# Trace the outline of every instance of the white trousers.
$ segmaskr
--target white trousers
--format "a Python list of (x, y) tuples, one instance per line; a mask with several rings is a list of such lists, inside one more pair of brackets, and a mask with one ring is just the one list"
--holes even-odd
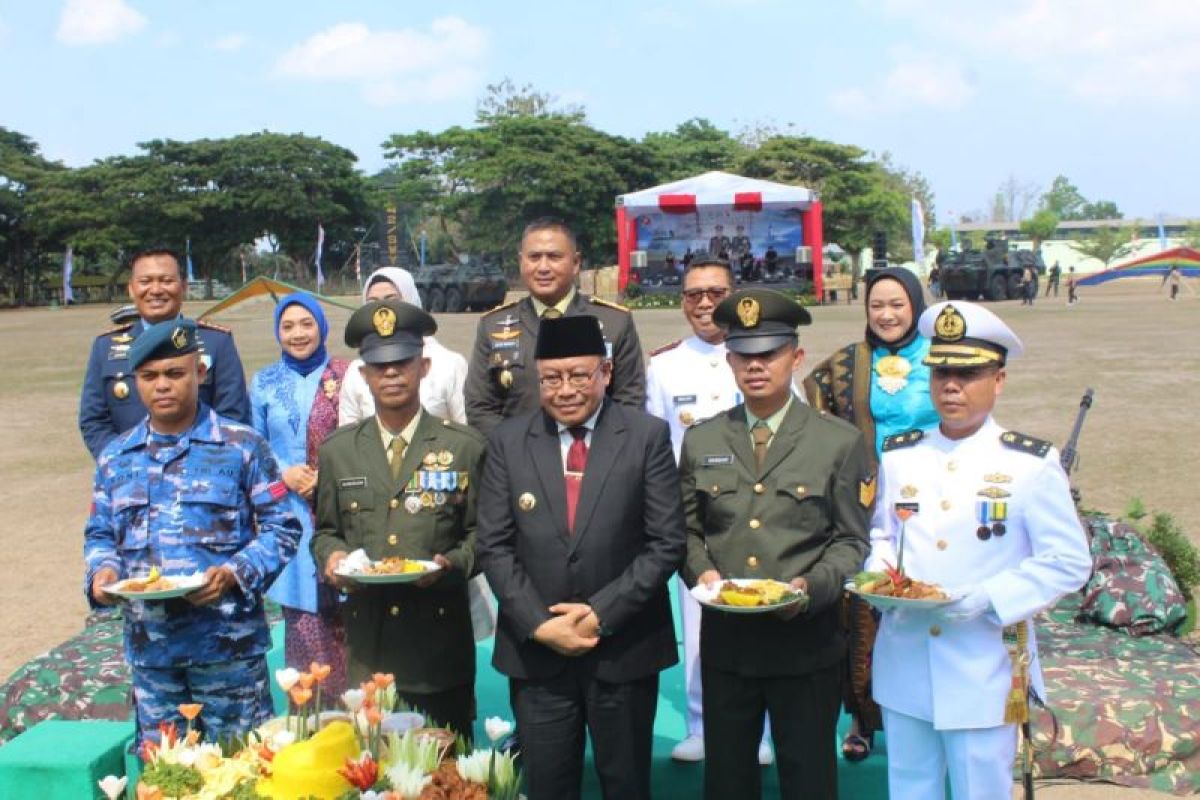
[[(702, 683), (699, 653), (699, 647), (701, 620), (701, 606), (691, 594), (683, 579), (679, 576), (678, 581), (680, 612), (684, 651), (685, 686), (687, 706), (687, 735), (703, 738)], [(768, 715), (765, 720), (763, 738), (763, 743), (770, 743), (769, 728), (770, 720)]]
[(1012, 772), (1017, 744), (1016, 725), (1004, 725), (992, 728), (952, 730), (935, 730), (932, 723), (883, 708), (883, 718), (886, 735), (889, 795), (890, 800), (936, 800), (944, 797), (947, 772), (953, 800), (1011, 800), (1013, 783)]

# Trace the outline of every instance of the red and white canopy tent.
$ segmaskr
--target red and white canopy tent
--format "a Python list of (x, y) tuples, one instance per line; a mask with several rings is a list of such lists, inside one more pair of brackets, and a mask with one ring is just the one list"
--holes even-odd
[(822, 206), (817, 193), (807, 188), (745, 177), (718, 171), (713, 171), (696, 176), (616, 197), (616, 221), (618, 241), (619, 287), (623, 292), (629, 280), (631, 253), (637, 246), (639, 217), (651, 214), (674, 215), (698, 215), (703, 210), (727, 210), (750, 213), (771, 210), (796, 210), (799, 216), (804, 244), (812, 251), (814, 291), (819, 298), (823, 288), (823, 252)]

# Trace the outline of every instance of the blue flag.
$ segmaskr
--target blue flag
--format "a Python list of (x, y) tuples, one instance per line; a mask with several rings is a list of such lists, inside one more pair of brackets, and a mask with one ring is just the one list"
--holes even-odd
[(1160, 249), (1164, 251), (1168, 249), (1167, 237), (1165, 231), (1163, 214), (1159, 212), (1157, 219), (1158, 234)]
[(73, 269), (73, 254), (72, 245), (67, 246), (63, 267), (63, 301), (64, 305), (70, 304), (75, 302), (73, 291), (71, 284)]
[(189, 284), (195, 282), (190, 246), (190, 236), (186, 241), (186, 262), (187, 280)]
[(316, 285), (319, 292), (321, 290), (325, 281), (322, 269), (322, 258), (325, 233), (322, 225), (318, 222), (318, 234), (315, 257), (316, 273)]

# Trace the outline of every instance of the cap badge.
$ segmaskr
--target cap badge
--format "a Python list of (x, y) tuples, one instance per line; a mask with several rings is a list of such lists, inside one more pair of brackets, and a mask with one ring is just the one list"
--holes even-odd
[(176, 327), (173, 332), (171, 337), (171, 341), (176, 350), (183, 350), (188, 344), (188, 339), (186, 331), (181, 327)]
[(944, 341), (953, 342), (962, 339), (966, 331), (966, 323), (959, 311), (951, 305), (947, 305), (938, 316), (934, 324), (934, 330), (938, 338)]
[(752, 297), (742, 298), (738, 303), (737, 310), (737, 316), (744, 327), (751, 328), (758, 326), (761, 310), (759, 302)]
[(387, 307), (382, 307), (375, 311), (372, 318), (373, 325), (377, 334), (382, 337), (389, 337), (393, 334), (396, 323), (396, 316), (394, 311)]

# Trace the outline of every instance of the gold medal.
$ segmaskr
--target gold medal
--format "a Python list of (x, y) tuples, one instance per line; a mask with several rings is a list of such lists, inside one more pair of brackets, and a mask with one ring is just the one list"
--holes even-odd
[(693, 414), (689, 411), (686, 410), (679, 413), (679, 419), (680, 423), (685, 426), (691, 426), (695, 420)]
[(509, 389), (513, 384), (513, 375), (511, 371), (506, 368), (499, 373), (499, 384), (505, 389)]
[(430, 468), (436, 467), (438, 463), (438, 455), (433, 452), (429, 452), (423, 457), (422, 461), (423, 465)]
[(536, 500), (533, 494), (527, 492), (520, 495), (518, 499), (518, 507), (523, 511), (532, 511), (536, 505)]
[(438, 453), (437, 460), (438, 465), (442, 467), (449, 467), (453, 462), (453, 454), (447, 450), (443, 450)]
[(335, 379), (331, 378), (323, 382), (323, 391), (327, 399), (333, 399), (338, 393), (339, 388), (338, 383)]
[(901, 488), (900, 493), (902, 498), (909, 499), (915, 497), (918, 493), (917, 487), (910, 485), (906, 485)]
[(433, 508), (435, 504), (434, 494), (429, 491), (425, 491), (420, 496), (420, 501), (421, 507), (426, 509)]
[(130, 392), (129, 386), (127, 382), (123, 380), (118, 380), (113, 386), (112, 391), (114, 396), (119, 400), (124, 400), (129, 396)]

